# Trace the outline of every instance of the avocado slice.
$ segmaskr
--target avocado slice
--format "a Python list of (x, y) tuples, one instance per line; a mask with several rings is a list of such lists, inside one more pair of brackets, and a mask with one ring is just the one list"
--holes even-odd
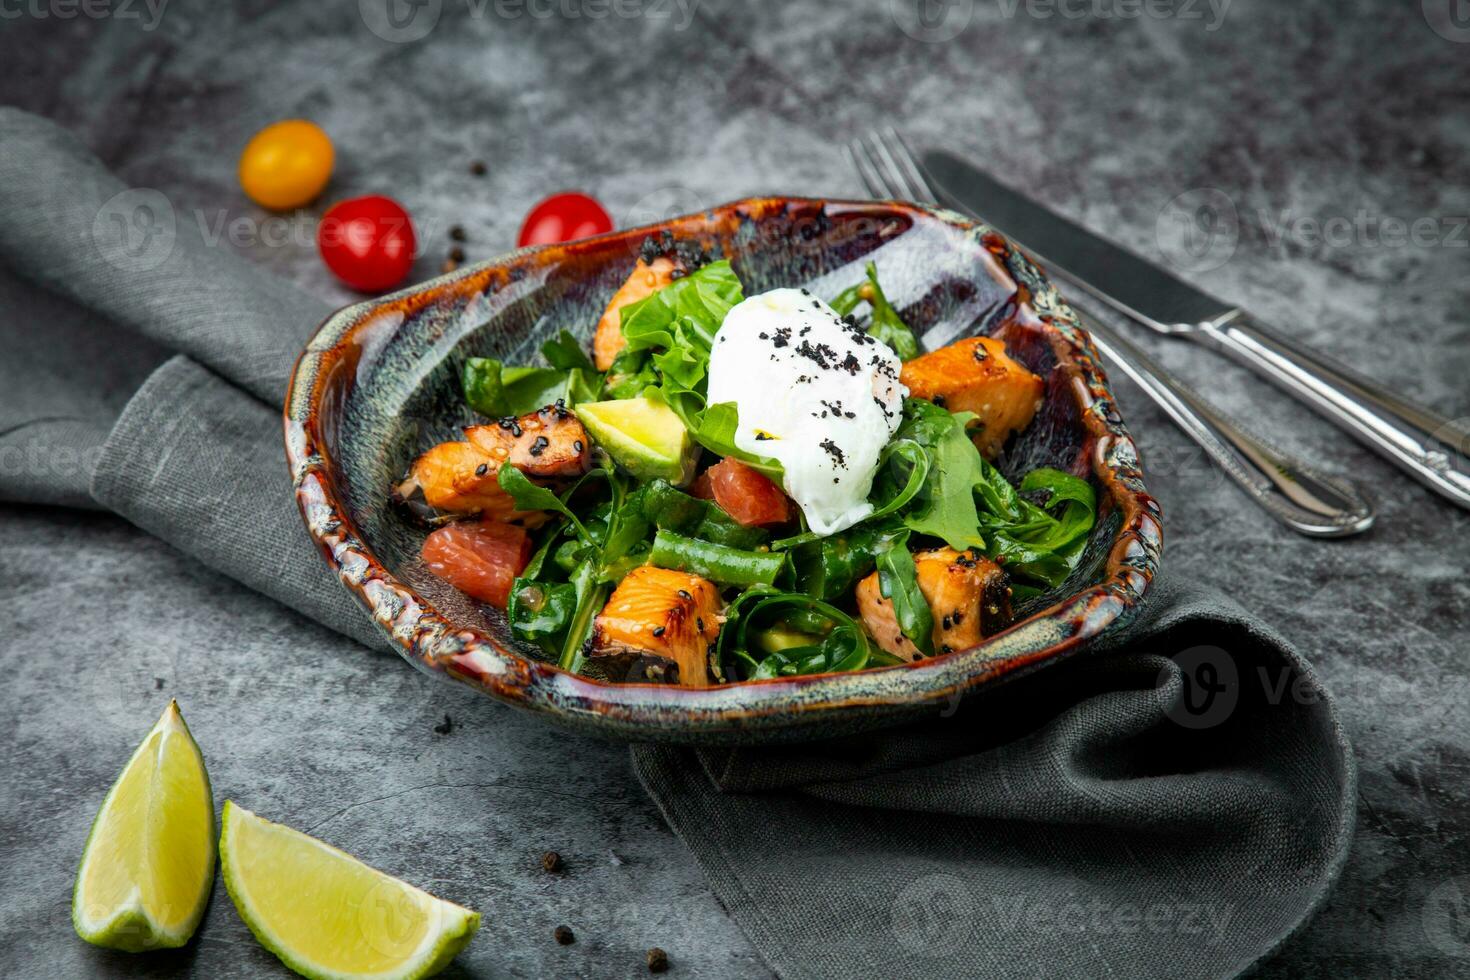
[(663, 479), (676, 486), (684, 486), (693, 479), (699, 448), (676, 413), (664, 403), (644, 397), (578, 404), (576, 414), (595, 441), (606, 450), (619, 465), (640, 480)]

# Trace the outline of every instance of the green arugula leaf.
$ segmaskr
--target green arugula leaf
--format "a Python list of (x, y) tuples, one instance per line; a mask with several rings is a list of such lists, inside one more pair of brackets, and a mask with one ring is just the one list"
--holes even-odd
[(968, 413), (953, 414), (923, 399), (905, 399), (903, 420), (896, 435), (897, 439), (909, 440), (921, 447), (928, 459), (928, 470), (921, 489), (911, 497), (911, 505), (902, 517), (905, 525), (916, 532), (938, 537), (957, 550), (985, 546), (979, 531), (980, 519), (973, 490), (986, 479), (983, 459), (965, 432)]
[(657, 386), (660, 380), (646, 350), (631, 350), (624, 348), (614, 359), (605, 377), (605, 393), (608, 398), (617, 399), (638, 397), (648, 388)]
[(523, 414), (536, 410), (565, 397), (568, 385), (567, 372), (556, 368), (508, 367), (492, 358), (469, 358), (463, 368), (461, 378), (466, 401), (475, 411), (493, 418)]
[(907, 547), (907, 533), (890, 542), (888, 547), (876, 556), (881, 594), (892, 602), (896, 620), (902, 632), (925, 655), (933, 655), (932, 633), (934, 624), (932, 613), (918, 585), (916, 562)]
[[(751, 679), (858, 670), (870, 665), (894, 663), (895, 659), (874, 648), (861, 626), (842, 610), (808, 596), (756, 584), (743, 592), (725, 609), (726, 620), (718, 640), (722, 668), (730, 679)], [(763, 653), (756, 636), (776, 623), (800, 622), (799, 631), (823, 638), (817, 643)]]
[(525, 577), (517, 577), (513, 582), (506, 616), (517, 636), (555, 653), (558, 637), (563, 635), (575, 612), (577, 597), (575, 586), (570, 583), (549, 583)]
[(867, 302), (871, 309), (871, 322), (867, 332), (894, 350), (902, 360), (906, 361), (918, 356), (919, 345), (912, 331), (888, 301), (879, 283), (875, 264), (870, 261), (865, 268), (866, 280), (838, 294), (829, 304), (837, 313), (845, 315), (852, 313), (860, 302)]
[(545, 342), (541, 347), (541, 353), (552, 367), (564, 370), (578, 369), (594, 371), (594, 366), (583, 347), (581, 342), (567, 330), (562, 329), (557, 336)]
[(690, 431), (694, 439), (708, 450), (722, 457), (734, 457), (780, 484), (784, 473), (782, 466), (774, 460), (746, 452), (737, 447), (734, 440), (738, 425), (738, 413), (734, 403), (726, 402), (708, 406), (694, 416)]
[(500, 466), (497, 477), (498, 484), (512, 499), (518, 510), (530, 510), (551, 511), (560, 514), (567, 518), (585, 543), (598, 544), (597, 540), (572, 510), (553, 492), (534, 483), (513, 465)]

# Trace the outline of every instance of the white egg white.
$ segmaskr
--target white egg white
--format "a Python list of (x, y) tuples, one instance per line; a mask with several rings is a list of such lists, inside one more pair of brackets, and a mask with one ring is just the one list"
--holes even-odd
[(734, 402), (739, 416), (734, 443), (741, 450), (780, 461), (784, 471), (783, 488), (801, 509), (811, 530), (827, 536), (850, 527), (872, 512), (868, 498), (880, 454), (898, 427), (907, 390), (899, 381), (900, 360), (894, 351), (839, 316), (831, 307), (805, 290), (785, 288), (749, 297), (728, 312), (715, 338), (709, 366), (708, 403)]

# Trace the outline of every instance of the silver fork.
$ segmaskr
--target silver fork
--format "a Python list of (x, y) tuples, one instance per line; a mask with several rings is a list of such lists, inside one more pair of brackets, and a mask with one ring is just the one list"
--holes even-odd
[[(1122, 370), (1261, 507), (1291, 529), (1310, 537), (1344, 537), (1365, 531), (1374, 523), (1375, 511), (1362, 492), (1351, 482), (1325, 473), (1254, 436), (1159, 367), (1143, 351), (1087, 313), (1069, 298), (1069, 302), (1104, 357)], [(905, 199), (934, 207), (939, 200), (917, 160), (897, 132), (890, 128), (851, 141), (846, 148), (849, 158), (870, 193), (879, 198)]]

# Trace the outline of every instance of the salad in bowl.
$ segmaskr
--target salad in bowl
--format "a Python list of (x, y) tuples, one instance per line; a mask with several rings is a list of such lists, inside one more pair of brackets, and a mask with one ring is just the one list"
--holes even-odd
[(588, 350), (565, 330), (542, 345), (543, 365), (517, 365), (486, 357), (466, 358), (460, 379), (465, 403), (481, 420), (418, 454), (390, 490), (394, 505), (423, 529), (422, 566), (473, 600), (502, 610), (511, 633), (533, 657), (598, 681), (702, 687), (751, 680), (849, 672), (922, 661), (973, 648), (1011, 624), (1014, 606), (1061, 584), (1081, 560), (1099, 511), (1094, 486), (1078, 474), (1040, 465), (1008, 481), (996, 464), (1041, 408), (1048, 386), (992, 337), (966, 337), (923, 354), (913, 332), (887, 298), (871, 261), (861, 282), (828, 296), (793, 285), (750, 292), (729, 262), (666, 233), (645, 239), (634, 267), (602, 313)]

